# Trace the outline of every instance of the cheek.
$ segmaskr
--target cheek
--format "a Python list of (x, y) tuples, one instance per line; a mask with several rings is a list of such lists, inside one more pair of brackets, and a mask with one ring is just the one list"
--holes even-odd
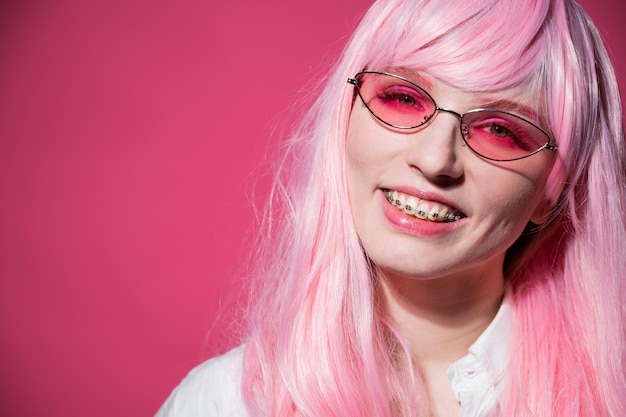
[(499, 163), (491, 163), (483, 161), (479, 164), (473, 165), (474, 169), (466, 169), (466, 175), (474, 177), (469, 180), (476, 185), (475, 190), (479, 192), (480, 198), (495, 211), (507, 216), (514, 223), (520, 222), (525, 223), (533, 214), (535, 210), (545, 199), (545, 187), (552, 165), (551, 159), (541, 157), (544, 155), (536, 155), (522, 160)]
[(357, 182), (360, 183), (364, 182), (369, 178), (379, 178), (397, 153), (394, 149), (394, 142), (389, 136), (389, 132), (373, 123), (370, 116), (359, 108), (356, 108), (352, 113), (348, 130), (346, 142), (346, 166), (348, 178), (351, 183)]
[(359, 184), (367, 180), (368, 172), (371, 176), (371, 168), (374, 163), (370, 150), (372, 141), (369, 137), (366, 131), (358, 128), (353, 121), (354, 115), (351, 118), (346, 141), (346, 165), (349, 193), (351, 201), (355, 198), (355, 194), (360, 189)]
[(478, 198), (484, 202), (483, 207), (485, 217), (493, 219), (486, 224), (491, 224), (495, 235), (503, 234), (509, 235), (508, 239), (516, 238), (523, 231), (535, 212), (537, 207), (541, 204), (544, 198), (544, 178), (530, 178), (509, 172), (500, 173), (501, 175), (492, 174), (481, 180), (480, 184), (491, 184), (490, 186), (478, 187), (479, 193)]
[(360, 237), (371, 222), (371, 201), (387, 172), (390, 158), (392, 158), (388, 148), (384, 146), (384, 132), (381, 133), (377, 127), (372, 125), (370, 121), (364, 119), (363, 115), (356, 109), (351, 116), (345, 146), (346, 174), (350, 209), (357, 232)]
[(348, 172), (349, 175), (351, 170), (359, 170), (376, 163), (373, 157), (372, 148), (376, 145), (376, 141), (371, 137), (373, 136), (370, 131), (361, 127), (361, 124), (356, 122), (357, 117), (355, 117), (353, 111), (353, 115), (351, 118), (346, 141), (346, 157)]

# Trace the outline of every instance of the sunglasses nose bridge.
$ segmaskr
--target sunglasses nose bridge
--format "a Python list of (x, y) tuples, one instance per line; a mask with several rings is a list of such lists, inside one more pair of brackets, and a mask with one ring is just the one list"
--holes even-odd
[(442, 112), (451, 114), (455, 116), (460, 120), (458, 121), (462, 121), (463, 115), (453, 110), (436, 106), (434, 106), (434, 109), (430, 115), (424, 116), (424, 123), (430, 122), (436, 115), (438, 112)]
[(463, 123), (463, 116), (465, 115), (458, 113), (458, 112), (451, 109), (436, 106), (434, 112), (429, 119), (429, 120), (434, 117), (437, 112), (442, 112), (450, 114), (457, 117), (459, 120), (462, 135), (465, 141), (465, 136), (468, 132), (468, 127), (467, 125)]
[(457, 117), (461, 122), (463, 115), (453, 110), (445, 108), (440, 107), (436, 107), (436, 111), (448, 113), (453, 115)]

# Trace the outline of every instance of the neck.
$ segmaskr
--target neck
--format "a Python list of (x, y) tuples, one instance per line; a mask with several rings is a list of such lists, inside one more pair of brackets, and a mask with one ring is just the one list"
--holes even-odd
[(435, 364), (447, 367), (453, 362), (466, 355), (469, 348), (492, 321), (500, 306), (504, 287), (504, 280), (501, 273), (496, 276), (459, 276), (426, 280), (408, 278), (391, 274), (381, 274), (380, 282), (383, 301), (389, 315), (409, 344), (412, 353), (417, 362), (424, 366)]

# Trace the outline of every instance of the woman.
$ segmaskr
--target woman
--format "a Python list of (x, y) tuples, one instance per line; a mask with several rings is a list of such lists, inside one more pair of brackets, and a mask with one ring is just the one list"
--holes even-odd
[(159, 415), (289, 416), (626, 416), (625, 304), (625, 154), (620, 102), (614, 73), (597, 31), (581, 8), (570, 0), (474, 0), (455, 3), (431, 0), (384, 0), (376, 2), (365, 16), (299, 133), (290, 141), (291, 152), (272, 197), (281, 207), (271, 207), (254, 276), (256, 286), (248, 315), (250, 327), (245, 345), (192, 371), (162, 408)]

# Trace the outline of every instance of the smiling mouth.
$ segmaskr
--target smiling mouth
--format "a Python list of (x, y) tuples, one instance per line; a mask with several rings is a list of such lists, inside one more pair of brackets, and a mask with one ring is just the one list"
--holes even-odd
[(417, 198), (417, 197), (402, 193), (395, 190), (382, 189), (383, 192), (390, 204), (406, 214), (422, 220), (426, 220), (434, 222), (452, 222), (457, 221), (466, 216), (465, 215), (446, 205)]

